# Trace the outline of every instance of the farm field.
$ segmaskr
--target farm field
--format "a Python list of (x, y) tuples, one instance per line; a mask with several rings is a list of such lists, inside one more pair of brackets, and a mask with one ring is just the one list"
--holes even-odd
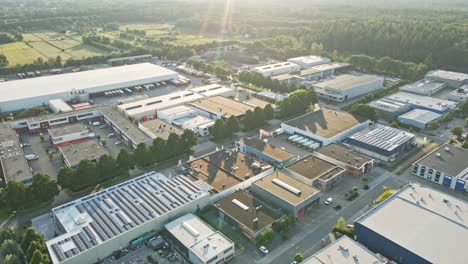
[(9, 61), (10, 65), (23, 64), (30, 63), (38, 58), (47, 59), (47, 58), (36, 50), (29, 46), (23, 42), (16, 42), (0, 45), (0, 53), (5, 55)]

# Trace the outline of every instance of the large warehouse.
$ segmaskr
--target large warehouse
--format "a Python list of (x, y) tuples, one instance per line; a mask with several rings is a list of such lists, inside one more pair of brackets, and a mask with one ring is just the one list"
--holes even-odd
[(436, 71), (431, 71), (426, 74), (425, 78), (429, 80), (432, 80), (438, 82), (446, 83), (449, 87), (454, 88), (458, 88), (466, 84), (468, 84), (468, 74), (463, 73), (455, 72), (440, 70), (434, 70)]
[(466, 251), (468, 243), (468, 228), (466, 220), (468, 216), (468, 204), (462, 200), (425, 186), (414, 183), (405, 186), (390, 197), (373, 208), (354, 222), (354, 234), (358, 241), (374, 252), (377, 252), (401, 264), (424, 264), (437, 263), (464, 264), (468, 263), (468, 255)]
[(468, 150), (448, 144), (444, 144), (414, 163), (412, 173), (416, 176), (421, 177), (425, 179), (448, 187), (452, 189), (461, 190), (468, 190)]
[(171, 241), (176, 244), (181, 251), (185, 254), (193, 264), (225, 263), (235, 255), (235, 247), (232, 241), (220, 232), (215, 230), (199, 218), (193, 214), (187, 214), (165, 225)]
[(325, 99), (340, 102), (372, 92), (382, 89), (383, 87), (384, 78), (372, 75), (361, 75), (344, 74), (336, 76), (334, 79), (327, 80), (313, 84), (314, 89), (318, 96)]
[(301, 66), (297, 64), (289, 62), (282, 62), (278, 63), (270, 64), (253, 68), (253, 72), (254, 71), (261, 74), (266, 77), (271, 77), (271, 76), (283, 74), (288, 73), (298, 72), (301, 70)]
[(427, 110), (415, 109), (411, 111), (399, 116), (398, 121), (404, 124), (418, 128), (423, 129), (425, 129), (430, 122), (438, 120), (443, 116), (440, 114), (429, 111)]
[(329, 58), (311, 55), (309, 56), (303, 56), (299, 57), (291, 58), (287, 60), (288, 62), (296, 64), (301, 66), (302, 69), (308, 68), (319, 65), (329, 63), (332, 61)]
[(371, 157), (385, 161), (393, 161), (398, 155), (403, 153), (414, 147), (416, 144), (416, 138), (414, 134), (398, 129), (379, 124), (376, 124), (349, 137), (346, 141), (355, 150)]
[(408, 92), (421, 95), (429, 96), (433, 94), (446, 87), (446, 83), (437, 82), (423, 79), (413, 83), (405, 85), (399, 88), (399, 90), (404, 92)]
[(163, 175), (155, 172), (151, 172), (125, 182), (52, 209), (55, 225), (62, 233), (46, 242), (51, 259), (54, 264), (62, 263), (71, 264), (94, 263), (104, 259), (117, 250), (127, 247), (130, 241), (152, 230), (160, 231), (170, 220), (188, 213), (192, 213), (203, 208), (209, 204), (209, 193), (200, 190), (189, 180), (182, 176), (178, 176), (170, 179)]
[(369, 121), (367, 120), (363, 121), (352, 115), (346, 112), (339, 111), (323, 108), (306, 114), (280, 124), (282, 129), (287, 134), (292, 135), (296, 134), (314, 141), (318, 142), (323, 146), (336, 142), (341, 141), (352, 134), (357, 132), (369, 126)]
[(0, 83), (0, 111), (5, 112), (13, 111), (47, 104), (50, 100), (57, 99), (62, 99), (66, 101), (73, 99), (80, 101), (89, 100), (89, 95), (101, 93), (108, 91), (141, 85), (151, 83), (165, 81), (178, 78), (178, 74), (170, 70), (160, 66), (148, 63), (138, 64), (94, 70), (56, 75), (47, 76), (28, 79), (4, 82)]

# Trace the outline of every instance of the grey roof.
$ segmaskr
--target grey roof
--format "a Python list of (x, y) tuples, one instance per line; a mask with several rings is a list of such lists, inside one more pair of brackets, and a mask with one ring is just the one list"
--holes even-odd
[(332, 143), (317, 150), (316, 152), (326, 156), (330, 158), (346, 164), (354, 165), (358, 168), (373, 160), (369, 158), (355, 152), (350, 148), (342, 144)]
[[(460, 148), (449, 144), (445, 144), (414, 163), (443, 172), (445, 174), (455, 177), (468, 169), (468, 149)], [(464, 175), (460, 175), (461, 179), (468, 180), (468, 172)], [(439, 152), (440, 156), (437, 158), (438, 154)]]
[(449, 109), (454, 109), (457, 107), (458, 103), (450, 101), (432, 97), (419, 95), (411, 93), (405, 92), (400, 92), (377, 100), (370, 103), (371, 106), (378, 106), (382, 104), (387, 105), (393, 105), (396, 107), (404, 107), (409, 104), (411, 105), (423, 107), (437, 111), (445, 111)]
[(468, 203), (449, 195), (419, 184), (413, 183), (402, 188), (389, 198), (375, 207), (355, 221), (378, 234), (423, 258), (429, 263), (440, 263), (463, 264), (468, 263), (468, 256), (465, 252), (468, 244), (468, 228), (467, 224), (468, 214)]
[(446, 84), (429, 80), (420, 80), (413, 83), (405, 85), (399, 88), (401, 91), (405, 91), (418, 94), (432, 94), (432, 93), (445, 87), (447, 85)]
[(380, 124), (376, 124), (359, 132), (349, 137), (349, 138), (362, 143), (380, 148), (385, 150), (390, 151), (407, 142), (413, 139), (415, 135), (411, 133), (405, 131)]
[(46, 242), (53, 263), (61, 263), (77, 255), (93, 248), (107, 241), (114, 239), (127, 232), (132, 231), (138, 236), (137, 228), (157, 218), (162, 217), (183, 206), (208, 194), (199, 190), (191, 181), (182, 176), (177, 176), (170, 179), (163, 175), (155, 172), (150, 172), (138, 177), (52, 209), (55, 218), (64, 228), (66, 232)]
[(19, 141), (18, 137), (15, 132), (8, 123), (2, 122), (0, 125), (0, 159), (2, 170), (3, 175), (6, 181), (12, 180), (22, 182), (30, 180), (32, 178), (32, 174), (27, 160), (26, 159), (22, 148)]
[[(386, 263), (386, 261), (374, 253), (369, 250), (364, 246), (356, 242), (347, 236), (343, 236), (326, 247), (322, 249), (301, 263), (306, 264), (323, 264), (356, 263), (377, 264), (381, 264)], [(357, 260), (353, 260), (353, 256), (357, 256)]]
[(100, 113), (107, 118), (112, 121), (113, 124), (117, 127), (131, 139), (137, 144), (139, 144), (152, 139), (142, 131), (131, 121), (121, 114), (115, 109), (108, 106), (104, 106), (99, 108)]
[(138, 64), (130, 65), (86, 71), (80, 72), (46, 76), (28, 79), (4, 82), (0, 84), (0, 102), (10, 101), (43, 96), (60, 93), (92, 89), (100, 87), (112, 87), (117, 85), (121, 88), (128, 84), (133, 85), (134, 82), (143, 82), (147, 80), (151, 81), (154, 77), (167, 76), (169, 80), (178, 74), (163, 67), (149, 63)]
[(346, 90), (351, 89), (357, 86), (365, 84), (370, 83), (383, 78), (377, 76), (371, 75), (359, 75), (347, 74), (339, 75), (332, 79), (320, 82), (313, 84), (313, 86), (325, 89), (329, 88), (339, 90)]
[(109, 154), (109, 153), (95, 138), (87, 140), (62, 146), (59, 147), (59, 149), (63, 155), (66, 160), (68, 161), (71, 166), (78, 164), (83, 160), (87, 159), (90, 160), (94, 160), (99, 159), (102, 155)]
[(263, 92), (259, 92), (256, 94), (262, 97), (267, 98), (268, 98), (272, 100), (282, 100), (287, 98), (289, 96), (287, 95), (281, 94), (269, 91), (261, 91)]
[(456, 72), (441, 70), (434, 70), (436, 71), (431, 71), (426, 74), (426, 77), (432, 77), (446, 79), (450, 80), (461, 81), (468, 80), (468, 74), (464, 73)]
[(441, 117), (441, 114), (439, 114), (426, 110), (419, 109), (415, 109), (411, 111), (399, 116), (399, 118), (401, 118), (413, 120), (426, 124)]
[(52, 137), (58, 137), (62, 136), (76, 133), (86, 131), (88, 131), (88, 127), (87, 129), (83, 124), (79, 123), (74, 123), (76, 124), (72, 124), (61, 126), (59, 126), (51, 128), (48, 129), (49, 133)]

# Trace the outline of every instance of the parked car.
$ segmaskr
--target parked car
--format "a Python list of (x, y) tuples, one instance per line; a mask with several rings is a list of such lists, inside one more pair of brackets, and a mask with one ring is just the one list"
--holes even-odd
[(117, 141), (113, 144), (117, 145), (121, 145), (123, 143), (121, 141)]
[(333, 202), (333, 198), (330, 197), (326, 199), (324, 203), (324, 204), (328, 205), (332, 203)]
[(267, 254), (269, 253), (269, 251), (265, 246), (261, 246), (259, 249), (262, 253)]
[(106, 136), (109, 138), (116, 136), (115, 135), (115, 133), (111, 133)]

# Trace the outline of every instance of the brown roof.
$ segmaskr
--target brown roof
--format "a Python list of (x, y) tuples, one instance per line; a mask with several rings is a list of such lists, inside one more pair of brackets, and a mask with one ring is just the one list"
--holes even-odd
[(347, 130), (361, 123), (359, 119), (353, 115), (346, 112), (338, 111), (323, 108), (320, 110), (314, 111), (286, 122), (287, 125), (298, 128), (305, 131), (312, 133), (325, 138), (330, 138)]
[(272, 106), (274, 108), (277, 106), (267, 101), (263, 100), (253, 97), (249, 99), (244, 101), (244, 103), (245, 103), (252, 106), (256, 107), (265, 108), (268, 104)]
[[(280, 171), (277, 171), (253, 183), (255, 185), (262, 188), (271, 193), (277, 196), (291, 204), (295, 205), (299, 204), (315, 194), (319, 192), (319, 190), (313, 187), (303, 183)], [(276, 179), (300, 191), (300, 195), (297, 195), (273, 182), (273, 179)]]
[(253, 148), (264, 153), (265, 154), (277, 160), (283, 161), (293, 157), (295, 155), (285, 150), (278, 147), (276, 147), (270, 144), (268, 144), (261, 140), (256, 138), (242, 138), (240, 141), (241, 143)]
[(140, 124), (140, 128), (143, 128), (143, 131), (147, 130), (148, 134), (153, 138), (157, 138), (158, 137), (167, 140), (170, 134), (174, 133), (178, 135), (182, 135), (184, 131), (181, 129), (164, 121), (160, 119), (155, 119), (153, 120), (149, 120)]
[(237, 152), (227, 151), (222, 150), (210, 154), (202, 158), (227, 172), (232, 174), (240, 179), (245, 180), (259, 173), (260, 172), (252, 167), (253, 163), (261, 164), (261, 161), (254, 158), (241, 152)]
[(216, 192), (220, 192), (224, 189), (226, 189), (236, 185), (243, 181), (231, 175), (230, 175), (213, 164), (210, 163), (203, 159), (198, 159), (189, 163), (189, 165), (194, 172), (197, 179), (201, 180), (209, 184), (214, 188)]
[(192, 102), (191, 105), (201, 108), (213, 113), (217, 113), (225, 117), (229, 117), (233, 115), (238, 116), (244, 115), (247, 110), (253, 111), (254, 107), (231, 99), (220, 96), (214, 96), (207, 98), (203, 99)]
[(336, 160), (344, 163), (349, 164), (358, 168), (371, 161), (372, 160), (368, 158), (355, 152), (351, 149), (343, 145), (334, 143), (329, 145), (328, 145), (317, 150), (317, 152), (321, 154)]
[(319, 158), (312, 156), (307, 156), (302, 159), (298, 161), (287, 167), (288, 169), (301, 175), (309, 179), (314, 179), (319, 178), (325, 180), (338, 173), (344, 171), (344, 170), (329, 162)]
[[(254, 231), (258, 231), (273, 223), (278, 219), (281, 218), (281, 215), (267, 208), (263, 203), (256, 199), (252, 196), (244, 192), (239, 191), (227, 196), (213, 204), (236, 221)], [(248, 206), (248, 210), (245, 210), (233, 202), (234, 198), (243, 204)], [(256, 217), (258, 220), (256, 228), (254, 228), (253, 221)]]

